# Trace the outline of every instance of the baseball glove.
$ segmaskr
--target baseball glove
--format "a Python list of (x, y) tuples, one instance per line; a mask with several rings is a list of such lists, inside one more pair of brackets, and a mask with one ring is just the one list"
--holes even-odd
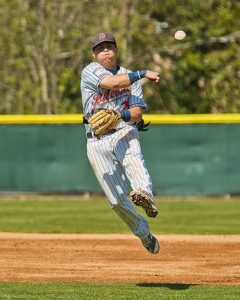
[(120, 119), (121, 119), (121, 115), (120, 113), (110, 109), (104, 109), (102, 108), (96, 112), (88, 119), (88, 123), (92, 125), (92, 129), (96, 137), (100, 138), (102, 136), (112, 130), (116, 128)]

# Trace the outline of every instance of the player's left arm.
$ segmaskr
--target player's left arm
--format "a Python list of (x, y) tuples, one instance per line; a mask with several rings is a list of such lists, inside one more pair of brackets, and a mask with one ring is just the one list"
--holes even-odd
[(133, 107), (129, 109), (128, 109), (131, 115), (130, 123), (131, 122), (138, 122), (142, 120), (143, 108), (141, 107)]

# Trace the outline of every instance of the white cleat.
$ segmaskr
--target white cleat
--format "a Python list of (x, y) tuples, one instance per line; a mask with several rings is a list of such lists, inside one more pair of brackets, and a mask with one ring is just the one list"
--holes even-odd
[(150, 217), (156, 217), (158, 213), (158, 210), (154, 202), (153, 198), (149, 196), (146, 192), (142, 191), (133, 191), (130, 193), (130, 197), (134, 204), (141, 207), (145, 210), (147, 216)]

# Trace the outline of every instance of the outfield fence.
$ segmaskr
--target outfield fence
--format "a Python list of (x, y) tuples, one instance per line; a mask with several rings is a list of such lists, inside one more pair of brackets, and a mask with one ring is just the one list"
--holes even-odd
[[(149, 131), (140, 133), (140, 139), (145, 160), (153, 181), (153, 187), (154, 193), (164, 195), (211, 195), (240, 194), (240, 114), (213, 114), (191, 115), (165, 115), (145, 114), (144, 120), (151, 123)], [(24, 193), (28, 192), (45, 193), (67, 193), (102, 192), (96, 180), (86, 156), (86, 138), (81, 113), (72, 115), (0, 115), (0, 193)]]

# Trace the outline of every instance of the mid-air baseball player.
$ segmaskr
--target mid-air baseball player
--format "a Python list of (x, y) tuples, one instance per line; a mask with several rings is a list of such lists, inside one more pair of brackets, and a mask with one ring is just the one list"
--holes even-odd
[[(143, 98), (141, 83), (141, 78), (146, 78), (153, 82), (159, 82), (159, 73), (147, 70), (141, 70), (133, 72), (117, 64), (117, 56), (118, 50), (114, 36), (109, 33), (99, 33), (92, 40), (92, 55), (95, 60), (84, 68), (81, 75), (81, 89), (83, 106), (84, 120), (86, 124), (87, 148), (87, 155), (96, 176), (113, 209), (117, 214), (129, 227), (134, 234), (139, 237), (143, 245), (149, 252), (154, 254), (158, 253), (160, 247), (157, 239), (151, 234), (147, 220), (144, 217), (137, 213), (132, 203), (143, 208), (148, 217), (155, 217), (159, 214), (153, 198), (152, 189), (152, 182), (145, 164), (141, 150), (139, 141), (138, 128), (134, 125), (142, 120), (142, 113), (147, 107)], [(130, 196), (131, 202), (128, 197), (128, 180), (132, 189)]]

